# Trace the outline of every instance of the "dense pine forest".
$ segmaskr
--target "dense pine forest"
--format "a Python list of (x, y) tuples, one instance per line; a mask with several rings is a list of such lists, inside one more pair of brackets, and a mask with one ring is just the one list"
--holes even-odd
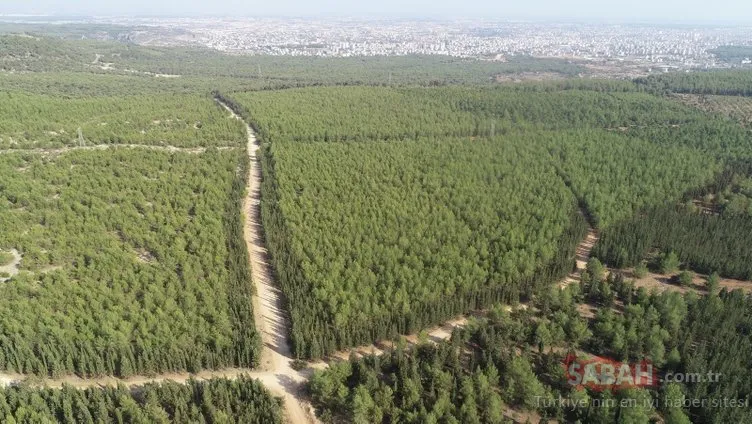
[(292, 336), (296, 352), (303, 357), (318, 357), (333, 351), (401, 333), (407, 333), (474, 308), (501, 301), (513, 301), (536, 286), (555, 281), (569, 272), (574, 247), (584, 235), (585, 225), (572, 194), (551, 164), (538, 159), (546, 153), (522, 141), (499, 139), (488, 140), (444, 139), (400, 143), (308, 144), (273, 143), (264, 153), (265, 166), (263, 216), (268, 243), (281, 283), (290, 303), (293, 325)]
[(245, 181), (243, 151), (208, 151), (202, 154), (169, 153), (144, 149), (119, 148), (101, 151), (74, 151), (58, 155), (14, 153), (0, 155), (0, 250), (16, 249), (23, 255), (19, 274), (2, 284), (3, 304), (0, 308), (0, 369), (55, 376), (74, 372), (81, 375), (128, 375), (231, 366), (253, 366), (258, 359), (259, 339), (253, 328), (247, 258), (239, 212)]
[(59, 98), (41, 95), (29, 95), (17, 92), (0, 93), (0, 101), (3, 105), (0, 115), (0, 148), (47, 148), (82, 144), (78, 132), (80, 128), (84, 144), (127, 144), (170, 145), (180, 147), (213, 146), (227, 146), (238, 145), (243, 138), (243, 127), (238, 121), (227, 119), (227, 114), (208, 95), (120, 96), (77, 99)]
[[(265, 143), (265, 221), (269, 246), (292, 313), (294, 347), (299, 356), (313, 357), (433, 323), (469, 308), (463, 293), (475, 293), (480, 284), (506, 293), (499, 298), (473, 295), (475, 308), (533, 293), (559, 234), (583, 234), (580, 223), (538, 203), (544, 197), (560, 205), (578, 205), (593, 225), (605, 233), (596, 254), (612, 266), (633, 266), (655, 250), (681, 244), (680, 261), (698, 271), (747, 278), (746, 269), (725, 270), (707, 254), (742, 265), (751, 252), (738, 231), (732, 244), (718, 231), (713, 235), (723, 247), (710, 243), (696, 254), (704, 260), (691, 260), (685, 252), (713, 228), (698, 232), (691, 219), (707, 219), (694, 209), (689, 220), (660, 218), (655, 212), (646, 221), (641, 213), (650, 208), (684, 202), (686, 194), (711, 184), (733, 163), (749, 160), (752, 137), (734, 121), (704, 113), (674, 100), (615, 85), (618, 89), (604, 92), (599, 85), (549, 85), (538, 91), (520, 87), (475, 88), (469, 87), (414, 88), (320, 87), (232, 94), (233, 104), (254, 126)], [(664, 232), (695, 234), (693, 245), (683, 240), (657, 242), (655, 224)], [(446, 219), (433, 216), (439, 212), (461, 221), (474, 237), (461, 239)], [(570, 201), (529, 184), (538, 178), (538, 187), (561, 187), (570, 193)], [(421, 312), (435, 295), (455, 296)], [(519, 204), (518, 214), (482, 206), (489, 202), (497, 208)], [(566, 260), (552, 275), (565, 275), (572, 259)], [(620, 229), (641, 247), (627, 248)], [(511, 167), (509, 171), (489, 167), (489, 161)], [(736, 209), (747, 204), (736, 190)], [(627, 224), (632, 218), (642, 226), (638, 232)], [(498, 183), (508, 191), (496, 191), (486, 184)], [(459, 246), (457, 261), (446, 249)], [(524, 239), (515, 242), (516, 230), (523, 229)], [(464, 186), (477, 198), (455, 191)], [(453, 272), (438, 272), (444, 265)]]
[(283, 423), (279, 402), (257, 381), (243, 376), (234, 381), (219, 379), (204, 381), (191, 381), (187, 385), (171, 382), (148, 384), (131, 390), (125, 387), (79, 390), (67, 385), (60, 389), (36, 389), (25, 386), (0, 388), (0, 417), (5, 424), (53, 423), (78, 424), (110, 423), (139, 424), (196, 423), (279, 424)]

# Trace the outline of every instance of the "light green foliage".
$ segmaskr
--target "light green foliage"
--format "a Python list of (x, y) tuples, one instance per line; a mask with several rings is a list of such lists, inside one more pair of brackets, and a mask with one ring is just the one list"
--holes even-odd
[[(418, 329), (407, 323), (451, 315), (462, 310), (467, 295), (479, 299), (478, 293), (500, 293), (503, 298), (517, 298), (519, 291), (558, 278), (572, 268), (568, 258), (552, 272), (544, 270), (559, 253), (559, 242), (570, 227), (576, 208), (571, 193), (534, 146), (511, 139), (477, 140), (452, 139), (385, 143), (274, 143), (264, 155), (273, 172), (274, 190), (265, 192), (267, 201), (264, 219), (270, 246), (292, 308), (293, 332), (300, 353), (317, 354), (390, 334), (395, 325), (400, 332)], [(336, 338), (323, 346), (317, 334), (328, 333), (318, 322), (327, 322)], [(567, 243), (578, 243), (579, 235), (569, 237)], [(283, 216), (284, 228), (275, 226)]]
[(4, 104), (0, 111), (0, 149), (54, 147), (80, 145), (77, 130), (81, 128), (85, 145), (100, 144), (134, 144), (167, 145), (182, 147), (209, 146), (238, 146), (244, 139), (243, 126), (239, 121), (229, 118), (227, 112), (216, 104), (211, 97), (198, 95), (126, 96), (68, 99), (18, 93), (0, 93), (0, 103)]
[(679, 283), (684, 286), (690, 286), (692, 283), (692, 274), (686, 270), (681, 272), (678, 276)]
[(639, 279), (643, 278), (648, 275), (649, 271), (646, 263), (645, 262), (641, 262), (636, 266), (635, 267), (634, 272), (634, 276)]
[(667, 251), (662, 257), (660, 261), (659, 269), (662, 274), (670, 274), (674, 272), (678, 269), (680, 265), (680, 261), (675, 251)]

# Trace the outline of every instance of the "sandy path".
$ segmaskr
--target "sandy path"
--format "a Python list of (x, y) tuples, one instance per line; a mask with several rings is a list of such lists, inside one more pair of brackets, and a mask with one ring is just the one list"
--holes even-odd
[[(205, 152), (209, 148), (203, 147), (197, 147), (193, 148), (159, 145), (120, 144), (119, 144), (96, 144), (84, 146), (71, 146), (59, 148), (37, 148), (25, 149), (21, 148), (17, 149), (0, 149), (0, 154), (27, 153), (50, 155), (61, 154), (76, 150), (106, 150), (112, 148), (127, 148), (136, 149), (136, 148), (170, 152), (174, 153), (178, 152), (190, 154), (200, 154)], [(217, 150), (227, 150), (237, 148), (230, 146), (219, 146)]]
[[(8, 264), (0, 267), (0, 274), (6, 274), (12, 277), (19, 273), (19, 267), (22, 257), (16, 249), (12, 249), (8, 252), (13, 256), (13, 260)], [(8, 279), (4, 277), (0, 277), (0, 282), (4, 282)]]
[[(245, 217), (244, 228), (244, 236), (246, 240), (256, 292), (253, 301), (255, 324), (262, 337), (263, 350), (259, 367), (275, 376), (272, 382), (263, 381), (272, 392), (285, 398), (285, 405), (288, 418), (291, 423), (307, 423), (316, 421), (311, 407), (304, 399), (304, 385), (311, 372), (299, 372), (292, 369), (291, 364), (293, 359), (289, 345), (290, 326), (281, 290), (274, 283), (273, 272), (268, 262), (268, 254), (265, 247), (260, 212), (262, 172), (257, 152), (260, 145), (251, 127), (246, 123), (248, 138), (248, 150), (250, 165), (247, 188), (247, 195), (243, 207)], [(236, 119), (241, 119), (234, 111), (225, 104), (220, 102)]]
[(564, 289), (570, 284), (575, 283), (579, 283), (582, 274), (586, 267), (591, 255), (593, 249), (599, 238), (597, 231), (592, 226), (588, 225), (588, 231), (586, 237), (578, 246), (576, 250), (576, 270), (571, 273), (567, 278), (562, 281), (560, 288)]

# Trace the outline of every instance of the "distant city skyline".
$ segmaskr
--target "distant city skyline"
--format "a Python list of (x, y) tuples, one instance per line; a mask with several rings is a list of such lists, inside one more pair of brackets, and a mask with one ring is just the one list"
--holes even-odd
[(194, 0), (174, 0), (166, 1), (130, 0), (125, 2), (78, 0), (4, 0), (0, 6), (0, 15), (20, 14), (33, 15), (75, 15), (82, 16), (95, 15), (126, 16), (243, 16), (336, 17), (340, 16), (430, 18), (469, 18), (586, 21), (687, 23), (752, 23), (752, 2), (737, 0), (717, 0), (709, 8), (706, 0), (636, 0), (613, 3), (599, 0), (578, 0), (566, 2), (551, 0), (508, 1), (472, 0), (457, 1), (437, 0), (381, 0), (377, 2), (360, 3), (337, 0), (304, 1), (300, 0), (253, 1), (241, 0), (217, 0), (210, 2)]

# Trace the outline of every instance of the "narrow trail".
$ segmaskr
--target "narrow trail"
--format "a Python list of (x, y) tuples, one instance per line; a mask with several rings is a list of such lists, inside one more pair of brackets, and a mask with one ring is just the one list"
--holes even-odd
[(588, 231), (585, 239), (577, 246), (576, 253), (576, 270), (571, 273), (568, 277), (564, 279), (560, 285), (560, 288), (564, 289), (570, 284), (579, 282), (584, 271), (591, 256), (592, 251), (599, 238), (597, 231), (592, 226), (588, 225)]
[[(35, 148), (25, 149), (21, 148), (17, 149), (0, 149), (0, 154), (27, 153), (49, 155), (56, 155), (78, 150), (103, 150), (120, 148), (139, 149), (147, 149), (174, 153), (178, 152), (190, 154), (202, 154), (211, 147), (180, 147), (165, 145), (118, 144), (94, 144), (85, 146), (69, 146), (58, 148)], [(217, 150), (228, 150), (238, 148), (233, 146), (218, 146)]]

